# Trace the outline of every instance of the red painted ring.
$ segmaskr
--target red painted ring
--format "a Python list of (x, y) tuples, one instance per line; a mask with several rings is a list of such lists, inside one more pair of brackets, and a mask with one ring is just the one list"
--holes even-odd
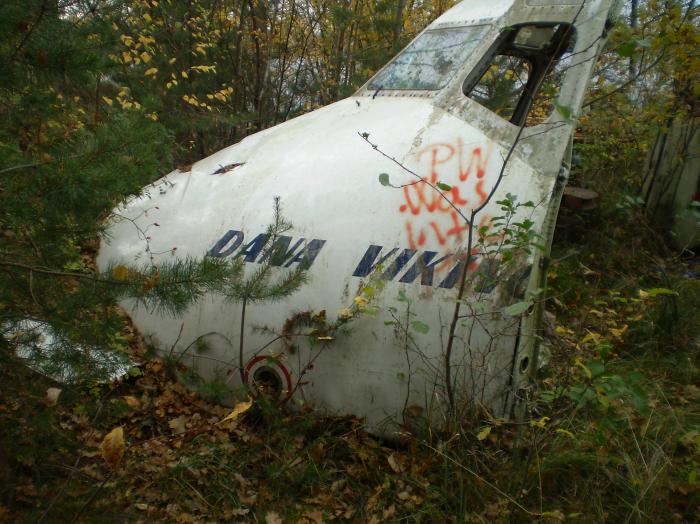
[(256, 364), (262, 361), (268, 361), (272, 360), (281, 373), (282, 373), (287, 384), (287, 395), (282, 399), (283, 403), (290, 399), (292, 395), (292, 378), (288, 369), (276, 359), (268, 356), (261, 355), (251, 359), (244, 369), (244, 376), (243, 376), (245, 384), (250, 387), (249, 380), (250, 371)]

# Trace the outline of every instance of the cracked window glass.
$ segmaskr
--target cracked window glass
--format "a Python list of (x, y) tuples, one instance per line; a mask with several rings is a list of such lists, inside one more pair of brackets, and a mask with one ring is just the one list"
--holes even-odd
[(370, 89), (429, 90), (441, 89), (451, 80), (459, 68), (482, 40), (488, 29), (489, 25), (439, 29), (427, 31), (400, 54), (382, 71), (369, 84)]

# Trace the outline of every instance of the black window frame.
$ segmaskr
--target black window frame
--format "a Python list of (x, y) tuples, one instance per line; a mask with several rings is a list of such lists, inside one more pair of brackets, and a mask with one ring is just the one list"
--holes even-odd
[[(472, 71), (464, 80), (462, 88), (463, 95), (470, 97), (472, 91), (479, 83), (482, 77), (493, 63), (496, 56), (503, 55), (518, 57), (530, 63), (532, 68), (519, 100), (509, 121), (514, 125), (521, 126), (525, 124), (531, 105), (542, 83), (550, 69), (575, 42), (575, 27), (568, 22), (527, 22), (519, 24), (515, 24), (504, 29), (494, 43)], [(516, 46), (514, 42), (521, 28), (532, 26), (541, 28), (560, 26), (553, 35), (550, 45), (543, 49), (529, 49), (522, 46)]]

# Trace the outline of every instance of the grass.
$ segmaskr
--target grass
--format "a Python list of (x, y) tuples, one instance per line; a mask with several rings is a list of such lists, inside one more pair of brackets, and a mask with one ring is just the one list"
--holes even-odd
[[(689, 278), (683, 261), (662, 250), (633, 210), (619, 211), (611, 198), (598, 213), (580, 216), (564, 209), (550, 274), (549, 316), (545, 332), (552, 354), (528, 400), (529, 419), (522, 421), (473, 420), (461, 425), (457, 435), (413, 435), (398, 443), (386, 442), (366, 434), (355, 418), (322, 418), (306, 412), (288, 413), (271, 406), (257, 405), (231, 426), (216, 425), (228, 411), (177, 384), (172, 367), (154, 359), (143, 365), (143, 375), (119, 384), (65, 388), (56, 407), (44, 404), (45, 388), (57, 385), (15, 363), (4, 348), (0, 380), (0, 522), (70, 522), (79, 511), (83, 522), (159, 521), (168, 522), (317, 522), (333, 520), (357, 522), (405, 521), (410, 522), (688, 522), (700, 520), (700, 358), (700, 282)], [(110, 476), (98, 452), (102, 437), (115, 426), (124, 426), (128, 450), (121, 468)], [(645, 291), (666, 288), (673, 293), (644, 298)], [(186, 433), (175, 432), (180, 417)]]

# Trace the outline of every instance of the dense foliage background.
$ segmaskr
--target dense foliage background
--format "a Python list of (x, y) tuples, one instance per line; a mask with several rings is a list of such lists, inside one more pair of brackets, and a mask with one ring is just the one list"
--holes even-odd
[[(553, 289), (545, 328), (552, 355), (533, 394), (528, 420), (516, 424), (484, 417), (469, 422), (455, 435), (414, 435), (393, 448), (364, 434), (355, 420), (313, 420), (301, 414), (280, 416), (272, 406), (255, 407), (231, 428), (214, 424), (226, 411), (177, 385), (172, 362), (151, 360), (127, 383), (98, 384), (95, 363), (78, 346), (86, 343), (142, 358), (149, 350), (127, 324), (114, 299), (127, 293), (145, 298), (154, 288), (177, 309), (198, 296), (233, 268), (191, 266), (136, 270), (128, 278), (96, 274), (93, 260), (103, 222), (116, 205), (177, 165), (188, 164), (259, 130), (349, 95), (434, 18), (452, 5), (451, 1), (362, 0), (5, 0), (0, 7), (0, 319), (2, 328), (27, 318), (50, 321), (65, 339), (67, 350), (60, 355), (80, 371), (82, 379), (71, 386), (58, 385), (20, 365), (9, 342), (0, 336), (0, 521), (118, 521), (154, 519), (175, 521), (286, 520), (425, 521), (690, 521), (699, 520), (700, 430), (699, 408), (700, 290), (696, 260), (669, 248), (665, 223), (646, 213), (643, 188), (649, 149), (676, 122), (695, 122), (700, 96), (700, 13), (692, 0), (633, 0), (627, 3), (598, 67), (576, 137), (576, 153), (582, 162), (573, 170), (573, 183), (599, 192), (599, 209), (587, 214), (563, 210), (549, 278)], [(125, 426), (128, 452), (122, 465), (102, 464), (98, 447), (111, 428)], [(56, 399), (46, 390), (55, 386), (65, 389)], [(172, 290), (185, 283), (184, 297)]]

